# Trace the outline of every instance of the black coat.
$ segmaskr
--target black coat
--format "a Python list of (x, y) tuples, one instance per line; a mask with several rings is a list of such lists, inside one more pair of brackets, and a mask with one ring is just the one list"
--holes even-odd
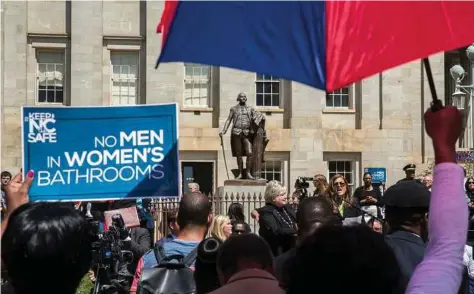
[(126, 241), (122, 241), (122, 250), (126, 250), (132, 252), (133, 256), (133, 261), (129, 264), (127, 266), (128, 271), (133, 275), (135, 273), (139, 259), (148, 251), (151, 249), (151, 236), (149, 230), (142, 228), (139, 227), (130, 229), (130, 240)]
[[(426, 245), (420, 237), (412, 233), (403, 231), (397, 231), (393, 233), (385, 236), (385, 240), (394, 253), (401, 271), (401, 276), (399, 284), (399, 287), (395, 293), (404, 294), (410, 279), (413, 274), (416, 267), (423, 259), (425, 253)], [(461, 285), (458, 293), (468, 293), (467, 271), (465, 271)]]
[(284, 206), (283, 208), (290, 218), (293, 225), (293, 227), (289, 227), (281, 217), (282, 212), (278, 212), (278, 207), (268, 204), (258, 209), (259, 217), (259, 234), (269, 245), (274, 255), (277, 256), (285, 252), (294, 247), (296, 240), (296, 236), (297, 232), (296, 227), (296, 216), (293, 208), (289, 205)]
[(385, 240), (394, 253), (400, 268), (401, 273), (400, 286), (400, 293), (404, 293), (410, 279), (416, 267), (423, 259), (426, 246), (423, 240), (418, 236), (412, 233), (404, 231), (397, 231), (387, 236), (386, 235)]

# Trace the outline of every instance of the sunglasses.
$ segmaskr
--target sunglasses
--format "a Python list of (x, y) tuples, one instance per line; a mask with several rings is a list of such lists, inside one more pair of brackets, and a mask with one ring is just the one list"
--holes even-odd
[(336, 186), (344, 187), (345, 185), (345, 183), (343, 182), (334, 182), (333, 185)]
[(468, 184), (474, 184), (474, 182), (470, 181), (469, 180)]

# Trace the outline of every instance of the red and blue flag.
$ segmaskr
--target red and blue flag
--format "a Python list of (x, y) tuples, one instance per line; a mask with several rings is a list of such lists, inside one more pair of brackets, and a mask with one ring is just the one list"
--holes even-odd
[(186, 62), (228, 67), (266, 74), (299, 82), (324, 90), (332, 91), (382, 71), (407, 62), (426, 57), (438, 52), (451, 50), (474, 43), (474, 2), (466, 1), (205, 1), (167, 1), (159, 27), (163, 35), (163, 47), (158, 62)]

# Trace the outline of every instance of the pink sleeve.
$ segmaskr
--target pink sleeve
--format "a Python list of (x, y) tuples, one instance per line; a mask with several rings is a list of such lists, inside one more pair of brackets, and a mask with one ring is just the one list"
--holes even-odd
[(138, 284), (140, 280), (141, 274), (143, 268), (144, 262), (143, 257), (141, 257), (137, 265), (137, 267), (130, 290), (130, 292), (136, 292), (137, 290)]
[(463, 263), (463, 259), (464, 247), (466, 243), (468, 224), (468, 209), (465, 201), (465, 197), (463, 187), (463, 181), (464, 173), (461, 167), (454, 163), (442, 163), (435, 166), (429, 213), (429, 241), (423, 261), (417, 267), (409, 283), (406, 294), (422, 293), (439, 294), (457, 293), (459, 289), (464, 268)]

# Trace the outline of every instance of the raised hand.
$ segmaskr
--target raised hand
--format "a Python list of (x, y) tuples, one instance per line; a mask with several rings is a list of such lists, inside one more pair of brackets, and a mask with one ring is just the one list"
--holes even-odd
[(435, 155), (436, 164), (444, 162), (456, 162), (455, 151), (455, 145), (461, 133), (462, 127), (462, 116), (459, 110), (454, 107), (448, 106), (440, 110), (433, 112), (429, 109), (427, 111), (424, 116), (425, 120), (425, 128), (428, 135), (432, 138)]
[(27, 174), (27, 178), (23, 181), (22, 171), (15, 175), (9, 183), (5, 188), (6, 199), (7, 205), (7, 213), (11, 214), (15, 209), (29, 201), (28, 193), (33, 181), (34, 175), (34, 171), (30, 170)]

